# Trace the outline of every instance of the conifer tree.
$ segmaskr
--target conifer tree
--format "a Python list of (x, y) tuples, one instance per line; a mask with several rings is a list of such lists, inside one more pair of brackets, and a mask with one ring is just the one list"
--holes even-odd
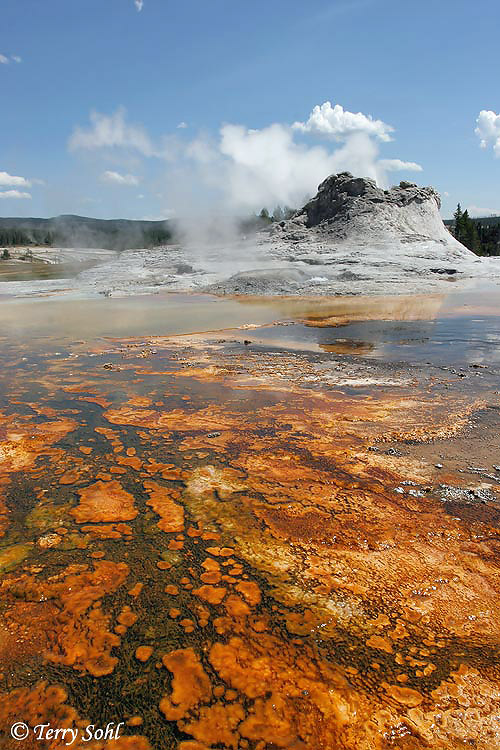
[(458, 203), (457, 208), (454, 214), (455, 223), (454, 234), (455, 238), (459, 241), (461, 241), (461, 236), (463, 233), (463, 214), (460, 203)]

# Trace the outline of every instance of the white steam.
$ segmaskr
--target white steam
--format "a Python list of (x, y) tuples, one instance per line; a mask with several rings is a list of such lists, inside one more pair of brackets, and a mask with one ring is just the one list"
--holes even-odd
[(279, 124), (274, 124), (257, 130), (235, 125), (225, 125), (220, 129), (219, 140), (209, 143), (205, 137), (189, 142), (184, 155), (193, 162), (198, 181), (207, 185), (217, 197), (218, 203), (234, 212), (240, 210), (252, 210), (261, 206), (273, 207), (277, 204), (284, 204), (296, 207), (301, 205), (306, 197), (314, 194), (319, 183), (330, 174), (342, 171), (351, 171), (354, 175), (372, 178), (383, 187), (389, 186), (388, 173), (396, 171), (423, 171), (419, 164), (398, 159), (379, 159), (379, 138), (362, 131), (345, 133), (340, 146), (333, 150), (321, 145), (299, 142), (295, 138), (297, 128)]
[(278, 123), (259, 130), (251, 130), (235, 125), (226, 125), (221, 128), (220, 139), (216, 153), (215, 162), (218, 172), (221, 176), (220, 184), (225, 202), (232, 207), (244, 206), (273, 205), (278, 202), (296, 206), (311, 191), (324, 176), (334, 168), (333, 155), (321, 146), (307, 146), (295, 143), (291, 129)]
[[(383, 187), (389, 185), (388, 173), (396, 171), (421, 171), (422, 167), (417, 163), (394, 158), (380, 158), (380, 150), (391, 138), (394, 129), (389, 125), (368, 115), (349, 112), (340, 105), (327, 102), (314, 107), (306, 121), (291, 124), (276, 123), (257, 129), (250, 129), (242, 125), (224, 124), (215, 137), (205, 133), (188, 140), (182, 122), (176, 129), (177, 135), (171, 135), (156, 145), (142, 126), (128, 123), (123, 108), (110, 115), (93, 112), (90, 116), (90, 127), (76, 127), (69, 140), (69, 147), (71, 151), (112, 150), (115, 165), (123, 155), (123, 167), (131, 153), (167, 165), (164, 195), (168, 203), (168, 212), (180, 216), (215, 213), (238, 215), (266, 206), (271, 209), (278, 204), (297, 207), (316, 191), (318, 184), (330, 174), (341, 171), (350, 171), (357, 176), (370, 177)], [(118, 184), (135, 184), (134, 176), (108, 170), (101, 179)], [(325, 139), (326, 143), (318, 144), (317, 137)]]

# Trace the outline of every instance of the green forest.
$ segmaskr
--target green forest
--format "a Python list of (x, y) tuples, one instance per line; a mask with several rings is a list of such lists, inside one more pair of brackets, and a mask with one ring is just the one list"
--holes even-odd
[(458, 204), (453, 221), (445, 223), (452, 232), (456, 239), (477, 255), (482, 256), (500, 256), (500, 217), (471, 218), (467, 210), (463, 211), (460, 204)]
[(104, 220), (69, 215), (47, 219), (25, 218), (0, 218), (0, 249), (19, 246), (41, 246), (101, 248), (118, 251), (169, 244), (173, 241), (173, 232), (171, 224), (167, 221)]
[(25, 230), (15, 228), (7, 229), (0, 228), (0, 247), (28, 246), (33, 245), (42, 246), (40, 245), (51, 246), (54, 244), (54, 235), (51, 231), (46, 232), (35, 230), (28, 234)]

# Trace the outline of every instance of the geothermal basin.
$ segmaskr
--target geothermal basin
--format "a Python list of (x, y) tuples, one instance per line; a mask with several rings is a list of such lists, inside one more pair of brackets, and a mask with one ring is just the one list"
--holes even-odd
[(0, 302), (0, 737), (3, 748), (60, 748), (58, 742), (12, 739), (9, 728), (17, 721), (78, 729), (123, 722), (119, 740), (84, 742), (81, 731), (72, 746), (81, 749), (275, 750), (500, 747), (499, 597), (500, 503), (499, 431), (500, 309), (498, 286), (482, 283), (475, 288), (403, 297), (243, 298), (188, 294), (96, 299), (16, 298)]

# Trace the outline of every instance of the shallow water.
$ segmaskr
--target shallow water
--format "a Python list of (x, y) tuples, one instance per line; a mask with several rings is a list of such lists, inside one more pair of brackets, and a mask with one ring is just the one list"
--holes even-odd
[(311, 327), (299, 324), (285, 328), (281, 331), (267, 329), (258, 332), (256, 340), (263, 343), (278, 342), (282, 345), (289, 343), (296, 347), (314, 348), (336, 354), (351, 354), (374, 358), (389, 362), (396, 361), (449, 365), (496, 364), (500, 363), (500, 315), (480, 318), (464, 316), (438, 318), (431, 321), (366, 321), (334, 327), (317, 328), (312, 332)]
[(217, 297), (194, 294), (165, 294), (111, 298), (76, 299), (53, 296), (46, 298), (19, 298), (0, 301), (0, 331), (9, 338), (30, 339), (41, 337), (71, 341), (82, 338), (166, 335), (222, 330), (243, 326), (258, 327), (280, 322), (294, 325), (278, 325), (256, 331), (248, 337), (255, 341), (330, 352), (361, 354), (386, 360), (433, 361), (452, 363), (478, 361), (490, 357), (496, 362), (499, 356), (500, 306), (500, 286), (482, 284), (479, 288), (440, 295), (420, 295), (401, 297), (271, 298)]
[(98, 337), (114, 336), (118, 337), (179, 334), (226, 328), (252, 323), (260, 324), (272, 322), (276, 316), (275, 308), (264, 300), (250, 309), (238, 301), (215, 298), (207, 295), (166, 294), (162, 295), (115, 298), (71, 299), (45, 298), (30, 299), (22, 298), (0, 302), (0, 330), (9, 338), (29, 339), (44, 336), (57, 340), (74, 341), (79, 338), (92, 339)]

